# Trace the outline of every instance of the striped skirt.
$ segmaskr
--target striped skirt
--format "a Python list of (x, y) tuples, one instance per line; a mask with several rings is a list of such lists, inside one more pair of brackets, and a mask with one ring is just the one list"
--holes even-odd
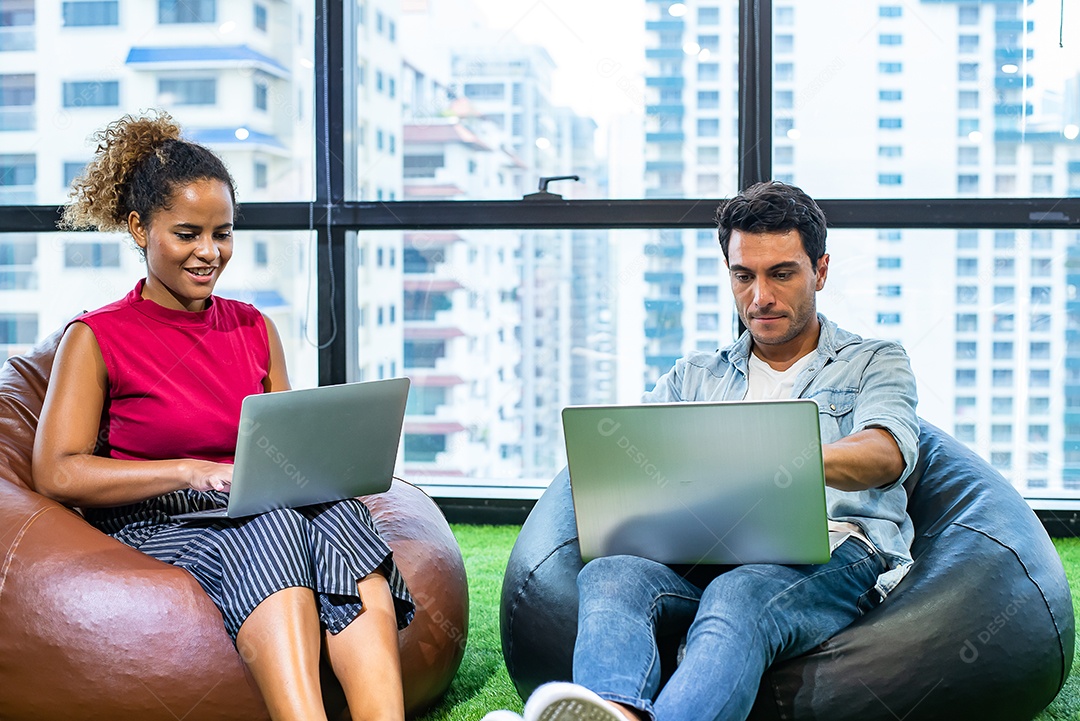
[(225, 505), (228, 497), (224, 493), (181, 490), (129, 506), (85, 510), (87, 520), (109, 535), (157, 559), (189, 571), (221, 610), (226, 630), (234, 641), (241, 625), (258, 604), (277, 591), (294, 586), (313, 589), (322, 626), (335, 635), (355, 619), (363, 607), (357, 585), (360, 580), (379, 569), (386, 575), (396, 608), (399, 628), (404, 628), (413, 618), (414, 604), (405, 583), (392, 558), (391, 550), (378, 534), (367, 507), (360, 500), (352, 499), (291, 509), (280, 509), (241, 519), (224, 518), (181, 522), (172, 520), (171, 515)]

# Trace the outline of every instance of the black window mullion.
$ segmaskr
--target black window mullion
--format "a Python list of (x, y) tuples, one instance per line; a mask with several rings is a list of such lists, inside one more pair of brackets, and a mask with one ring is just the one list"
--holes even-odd
[(315, 207), (307, 207), (307, 227), (314, 223), (318, 229), (317, 273), (318, 285), (318, 373), (320, 385), (344, 383), (348, 378), (347, 367), (348, 330), (346, 323), (346, 305), (345, 230), (333, 223), (333, 209), (345, 199), (345, 102), (346, 10), (341, 0), (316, 0), (314, 57), (315, 62)]
[(740, 26), (739, 31), (739, 187), (744, 188), (772, 177), (772, 0), (740, 0), (739, 9)]

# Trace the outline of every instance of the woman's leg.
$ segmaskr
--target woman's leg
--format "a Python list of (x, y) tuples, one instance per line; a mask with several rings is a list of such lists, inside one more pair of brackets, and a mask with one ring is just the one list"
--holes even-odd
[(304, 587), (290, 587), (274, 593), (261, 602), (241, 625), (236, 637), (237, 648), (256, 681), (272, 719), (279, 721), (294, 719), (326, 719), (319, 681), (319, 668), (321, 645), (320, 623), (312, 590)]
[(345, 693), (353, 721), (402, 721), (404, 717), (404, 704), (398, 642), (398, 627), (394, 601), (385, 577), (378, 571), (359, 581), (358, 588), (364, 608), (352, 622), (337, 634), (326, 633), (326, 645), (330, 664)]

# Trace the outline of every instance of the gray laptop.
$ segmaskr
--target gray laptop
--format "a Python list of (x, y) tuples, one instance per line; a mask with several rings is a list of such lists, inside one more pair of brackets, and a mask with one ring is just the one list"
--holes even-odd
[(391, 484), (400, 440), (409, 384), (408, 378), (389, 379), (251, 395), (243, 400), (228, 507), (172, 516), (180, 520), (247, 516), (282, 507), (295, 507), (388, 491)]
[(581, 406), (564, 408), (563, 419), (569, 473), (582, 557), (586, 560), (606, 555), (631, 554), (670, 564), (825, 563), (830, 557), (818, 407), (811, 399), (776, 401), (650, 404), (626, 406)]

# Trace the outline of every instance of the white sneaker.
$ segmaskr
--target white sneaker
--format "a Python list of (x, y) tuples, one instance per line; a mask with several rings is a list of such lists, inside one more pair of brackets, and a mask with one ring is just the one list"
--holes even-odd
[(522, 716), (508, 710), (498, 710), (487, 713), (480, 721), (523, 721)]
[(625, 721), (625, 718), (615, 705), (585, 687), (573, 683), (563, 682), (551, 682), (538, 687), (529, 698), (524, 709), (524, 721)]

